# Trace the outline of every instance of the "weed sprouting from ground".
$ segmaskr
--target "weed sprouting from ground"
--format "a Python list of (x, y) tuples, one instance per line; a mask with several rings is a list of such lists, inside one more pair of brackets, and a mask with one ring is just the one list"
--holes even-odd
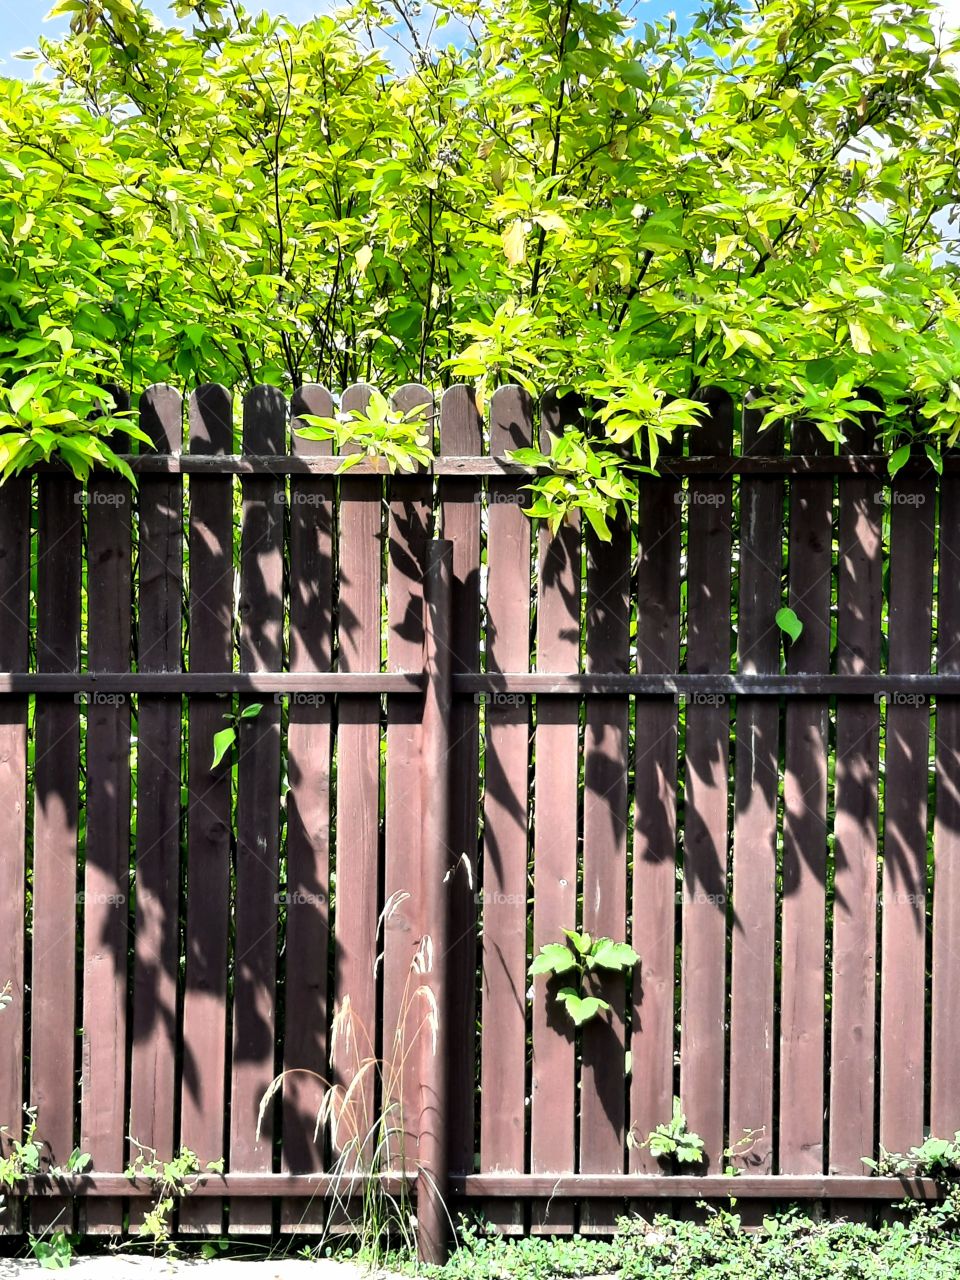
[[(318, 1081), (324, 1093), (316, 1117), (314, 1141), (329, 1141), (333, 1159), (324, 1233), (312, 1253), (319, 1256), (327, 1251), (332, 1232), (347, 1232), (355, 1238), (357, 1252), (373, 1266), (380, 1266), (395, 1248), (410, 1257), (416, 1255), (416, 1220), (410, 1193), (411, 1170), (408, 1165), (411, 1118), (404, 1114), (404, 1095), (417, 1055), (423, 1047), (435, 1053), (439, 1014), (434, 993), (424, 980), (434, 967), (431, 937), (423, 936), (408, 969), (392, 1034), (385, 1036), (382, 1055), (376, 1053), (374, 1037), (346, 993), (335, 1011), (331, 1031), (330, 1078), (309, 1070), (292, 1068), (277, 1075), (263, 1096), (258, 1117), (258, 1136), (268, 1107), (291, 1075), (306, 1075)], [(378, 934), (409, 894), (396, 892), (386, 903), (378, 924)], [(380, 952), (374, 964), (375, 974), (383, 957)]]

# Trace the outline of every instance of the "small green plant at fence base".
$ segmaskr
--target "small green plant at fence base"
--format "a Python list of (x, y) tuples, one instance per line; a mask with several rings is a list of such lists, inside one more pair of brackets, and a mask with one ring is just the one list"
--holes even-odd
[[(408, 1070), (416, 1067), (416, 1058), (424, 1041), (435, 1047), (439, 1012), (433, 992), (423, 981), (434, 965), (432, 941), (428, 934), (423, 937), (407, 972), (392, 1035), (385, 1032), (381, 1057), (376, 1054), (374, 1037), (354, 1009), (348, 993), (334, 1014), (331, 1036), (332, 1081), (306, 1069), (289, 1069), (273, 1079), (261, 1102), (257, 1128), (258, 1138), (268, 1107), (290, 1077), (307, 1076), (317, 1080), (323, 1090), (314, 1133), (315, 1141), (326, 1130), (336, 1156), (325, 1231), (318, 1243), (301, 1256), (322, 1257), (329, 1253), (329, 1226), (338, 1218), (349, 1223), (356, 1240), (356, 1251), (372, 1269), (382, 1267), (394, 1246), (409, 1258), (417, 1255), (416, 1221), (405, 1177), (409, 1136), (403, 1108), (404, 1090)], [(397, 891), (387, 900), (377, 925), (380, 932), (410, 894)], [(401, 1175), (395, 1192), (381, 1175)], [(381, 951), (373, 962), (375, 975), (384, 958)], [(379, 1108), (372, 1099), (382, 1098)]]
[(259, 703), (253, 703), (242, 709), (236, 717), (230, 716), (223, 717), (232, 721), (230, 725), (216, 733), (213, 738), (213, 757), (211, 765), (211, 771), (219, 766), (237, 738), (239, 721), (254, 718), (259, 715), (263, 704)]
[[(155, 1200), (138, 1229), (138, 1234), (153, 1241), (154, 1246), (170, 1245), (171, 1217), (176, 1200), (190, 1193), (204, 1173), (223, 1173), (224, 1159), (212, 1160), (202, 1167), (196, 1153), (182, 1146), (176, 1156), (167, 1161), (159, 1160), (155, 1149), (145, 1146), (131, 1137), (131, 1141), (139, 1152), (124, 1174), (131, 1179), (148, 1178), (155, 1184)], [(195, 1180), (188, 1184), (190, 1178)]]
[(951, 1139), (944, 1139), (928, 1136), (923, 1143), (910, 1149), (906, 1154), (890, 1153), (881, 1146), (879, 1159), (863, 1157), (861, 1162), (880, 1176), (894, 1176), (909, 1175), (931, 1178), (942, 1182), (955, 1181), (960, 1175), (960, 1131)]
[(27, 1177), (40, 1173), (43, 1153), (42, 1144), (37, 1138), (36, 1108), (24, 1107), (24, 1112), (27, 1118), (24, 1134), (22, 1140), (13, 1138), (6, 1127), (0, 1128), (0, 1133), (9, 1145), (9, 1154), (0, 1157), (0, 1186), (11, 1191), (24, 1182)]
[(653, 1156), (662, 1163), (674, 1170), (684, 1165), (700, 1165), (704, 1159), (704, 1142), (696, 1133), (689, 1131), (679, 1098), (674, 1097), (671, 1121), (658, 1125), (639, 1146), (648, 1148)]
[(48, 1238), (29, 1236), (31, 1254), (38, 1262), (40, 1269), (70, 1269), (74, 1255), (74, 1241), (63, 1231), (55, 1231)]
[(751, 1154), (755, 1145), (765, 1135), (765, 1129), (762, 1125), (759, 1129), (745, 1130), (741, 1138), (724, 1148), (724, 1175), (733, 1177), (741, 1175), (745, 1168), (759, 1164), (761, 1160), (760, 1156), (756, 1153)]
[[(27, 1179), (43, 1172), (43, 1142), (37, 1136), (37, 1113), (35, 1107), (23, 1106), (26, 1122), (22, 1139), (13, 1138), (6, 1126), (0, 1129), (8, 1153), (0, 1156), (0, 1188), (6, 1191), (13, 1191), (23, 1186)], [(73, 1241), (63, 1230), (57, 1230), (46, 1236), (28, 1235), (30, 1249), (42, 1269), (64, 1269), (69, 1267), (73, 1254)], [(52, 1166), (46, 1172), (53, 1176), (84, 1173), (92, 1158), (75, 1147), (64, 1166)], [(11, 984), (7, 983), (0, 993), (0, 1009), (7, 1007), (11, 1000)], [(0, 1194), (0, 1208), (5, 1207), (6, 1197)]]
[(578, 984), (561, 987), (556, 993), (556, 998), (576, 1026), (582, 1025), (610, 1007), (609, 1003), (595, 994), (584, 993), (584, 981), (599, 970), (609, 973), (628, 973), (640, 960), (639, 955), (627, 944), (607, 938), (594, 938), (588, 933), (579, 933), (573, 930), (563, 930), (568, 942), (548, 944), (542, 947), (529, 968), (529, 975), (553, 977), (568, 974), (575, 975)]

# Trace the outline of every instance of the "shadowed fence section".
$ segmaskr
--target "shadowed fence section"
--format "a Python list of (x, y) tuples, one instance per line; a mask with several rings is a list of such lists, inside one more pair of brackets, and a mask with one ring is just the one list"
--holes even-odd
[[(383, 1109), (393, 1118), (384, 1178), (420, 1184), (424, 1253), (443, 1251), (439, 1194), (480, 1207), (502, 1231), (610, 1231), (621, 1209), (708, 1198), (827, 1200), (860, 1217), (911, 1186), (868, 1176), (861, 1159), (960, 1129), (960, 884), (958, 880), (960, 461), (948, 454), (941, 478), (918, 456), (889, 481), (867, 417), (835, 448), (803, 423), (761, 428), (756, 411), (709, 391), (704, 424), (663, 450), (660, 476), (639, 476), (637, 505), (611, 523), (607, 539), (576, 521), (534, 528), (525, 512), (529, 474), (508, 453), (582, 424), (581, 400), (501, 387), (481, 409), (469, 388), (400, 388), (394, 407), (420, 410), (435, 452), (431, 465), (390, 476), (376, 457), (352, 466), (296, 432), (302, 416), (333, 411), (328, 390), (253, 388), (238, 404), (224, 387), (203, 386), (186, 402), (169, 386), (144, 392), (139, 415), (153, 446), (130, 460), (138, 485), (98, 472), (85, 487), (51, 465), (0, 487), (0, 979), (10, 990), (0, 1021), (0, 1124), (18, 1136), (24, 1102), (36, 1108), (45, 1170), (5, 1212), (4, 1229), (136, 1230), (150, 1185), (119, 1177), (143, 1146), (166, 1160), (184, 1146), (214, 1168), (178, 1209), (180, 1232), (256, 1234), (345, 1227), (330, 1133), (313, 1131), (329, 1084), (350, 1088), (368, 1127)], [(633, 972), (592, 980), (610, 1009), (577, 1030), (545, 980), (527, 977), (532, 951), (577, 928), (632, 944), (641, 959)], [(675, 1096), (705, 1147), (702, 1165), (671, 1170), (649, 1152), (649, 1133), (670, 1120)], [(409, 994), (423, 985), (442, 1019), (438, 1051)], [(335, 1053), (343, 1008), (352, 1010), (354, 1039)], [(803, 628), (791, 642), (776, 621), (787, 604)], [(265, 1090), (281, 1070), (292, 1073), (257, 1122)], [(75, 1145), (92, 1157), (83, 1176), (64, 1172)], [(362, 409), (371, 389), (354, 386), (340, 405)]]

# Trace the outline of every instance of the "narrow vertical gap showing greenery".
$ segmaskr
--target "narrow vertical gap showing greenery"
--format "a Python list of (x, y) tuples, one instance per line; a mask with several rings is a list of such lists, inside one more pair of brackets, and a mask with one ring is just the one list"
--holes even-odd
[[(930, 710), (927, 755), (927, 803), (925, 875), (925, 898), (924, 1065), (923, 1072), (925, 1133), (929, 1131), (931, 1116), (931, 1075), (933, 1030), (932, 1001), (933, 969), (933, 924), (936, 887), (936, 853), (935, 840), (937, 809), (936, 759), (938, 701), (932, 697), (926, 697), (926, 704)], [(932, 673), (938, 670), (938, 651), (941, 640), (938, 609), (941, 578), (941, 567), (939, 554), (942, 512), (940, 505), (940, 490), (937, 486), (932, 517), (934, 524), (933, 587), (931, 641), (929, 669)], [(947, 1137), (937, 1133), (934, 1137)]]
[[(275, 896), (277, 920), (276, 953), (276, 1033), (274, 1039), (274, 1079), (285, 1069), (283, 1048), (287, 1023), (287, 928), (291, 900), (290, 893), (298, 887), (289, 881), (288, 816), (290, 797), (289, 741), (290, 697), (278, 692), (268, 696), (279, 708), (278, 730), (280, 743), (278, 864)], [(274, 496), (275, 508), (282, 524), (281, 540), (282, 554), (280, 641), (280, 670), (289, 672), (291, 647), (291, 507), (292, 480), (286, 475), (277, 478), (278, 489)], [(274, 1108), (272, 1136), (274, 1169), (280, 1169), (285, 1107), (279, 1105)]]
[[(774, 895), (774, 986), (772, 1042), (773, 1069), (771, 1150), (773, 1158), (773, 1172), (779, 1172), (780, 1111), (781, 1009), (779, 996), (782, 982), (782, 916), (784, 881), (784, 834), (786, 823), (785, 779), (786, 775), (786, 714), (787, 698), (779, 698), (777, 751), (779, 784), (777, 793), (775, 890)], [(786, 479), (783, 486), (780, 552), (781, 592), (781, 603), (786, 604), (789, 598), (789, 523), (792, 481)], [(788, 421), (785, 425), (783, 449), (784, 455), (788, 455), (791, 447), (790, 425)], [(785, 670), (785, 658), (781, 656), (780, 669)]]
[[(680, 1071), (682, 1016), (682, 967), (684, 876), (684, 844), (686, 805), (686, 700), (682, 695), (674, 698), (677, 713), (675, 844), (676, 887), (675, 910), (674, 1021), (673, 1055), (674, 1097), (681, 1095)], [(686, 671), (688, 623), (687, 565), (689, 528), (689, 504), (684, 501), (678, 504), (678, 518), (680, 525), (680, 559), (678, 672)], [(689, 454), (691, 450), (689, 439), (685, 439), (683, 452)], [(683, 481), (681, 495), (688, 493), (688, 482)]]
[[(726, 838), (724, 851), (723, 884), (724, 901), (720, 906), (725, 922), (724, 983), (724, 1005), (723, 1120), (722, 1131), (725, 1136), (724, 1149), (732, 1149), (738, 1135), (732, 1134), (730, 1121), (733, 939), (735, 930), (734, 887), (734, 837), (736, 822), (736, 751), (739, 698), (732, 695), (727, 698), (728, 722), (726, 749)], [(738, 472), (731, 477), (731, 494), (729, 515), (731, 534), (731, 569), (729, 589), (729, 651), (728, 672), (739, 673), (740, 587), (742, 558), (742, 529), (740, 493), (741, 478)], [(732, 456), (741, 456), (746, 452), (742, 407), (735, 406), (730, 451)], [(722, 1172), (727, 1160), (720, 1160), (716, 1170)]]
[[(825, 916), (824, 1011), (824, 1057), (823, 1080), (824, 1112), (823, 1147), (823, 1173), (830, 1171), (830, 1079), (832, 1040), (836, 853), (837, 699), (830, 699), (827, 705), (827, 758), (825, 832), (826, 839), (824, 893)], [(844, 482), (835, 480), (831, 508), (831, 568), (828, 670), (836, 673), (838, 654), (840, 544), (839, 539), (839, 488)]]

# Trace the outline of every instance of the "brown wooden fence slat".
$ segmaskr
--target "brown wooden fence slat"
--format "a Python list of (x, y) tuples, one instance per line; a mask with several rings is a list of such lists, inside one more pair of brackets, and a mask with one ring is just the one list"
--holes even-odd
[[(936, 707), (936, 785), (934, 839), (933, 950), (930, 1091), (930, 1129), (933, 1136), (952, 1135), (960, 1129), (960, 996), (960, 698), (938, 696)], [(937, 615), (937, 672), (943, 674), (960, 672), (960, 477), (948, 472), (940, 482)]]
[[(351, 1058), (341, 1052), (336, 1079), (346, 1087), (358, 1072), (358, 1058), (368, 1055), (367, 1045), (376, 1043), (377, 992), (373, 964), (379, 949), (377, 924), (380, 907), (379, 820), (380, 698), (370, 695), (342, 697), (338, 700), (337, 758), (336, 892), (335, 897), (336, 1010), (342, 1009), (348, 996), (356, 1027)], [(340, 483), (338, 653), (341, 672), (380, 671), (381, 662), (381, 591), (382, 487), (380, 479), (345, 475)], [(356, 1092), (367, 1128), (374, 1122), (373, 1080), (369, 1076)], [(341, 402), (344, 411), (366, 408), (371, 388), (357, 384), (344, 392)], [(346, 1131), (342, 1136), (344, 1143), (352, 1136)]]
[[(416, 1163), (420, 1097), (416, 1048), (409, 1053), (423, 1014), (418, 1004), (405, 1008), (405, 990), (411, 990), (410, 970), (424, 930), (421, 856), (422, 813), (420, 775), (423, 741), (421, 727), (423, 710), (421, 700), (389, 696), (387, 703), (385, 781), (384, 900), (394, 904), (385, 917), (383, 929), (383, 1055), (392, 1096), (384, 1102), (394, 1108), (391, 1118), (398, 1131), (391, 1153), (407, 1167)], [(418, 671), (423, 666), (423, 572), (431, 519), (432, 483), (426, 474), (423, 478), (390, 480), (387, 543), (387, 668), (391, 671)], [(426, 388), (412, 383), (396, 390), (391, 405), (399, 413), (421, 412), (432, 440), (433, 400)]]
[[(527, 697), (485, 697), (486, 725), (483, 861), (483, 934), (481, 1036), (481, 1098), (493, 1100), (480, 1108), (480, 1169), (485, 1172), (521, 1172), (525, 1164), (527, 897), (528, 828), (527, 814), (529, 709)], [(522, 671), (529, 667), (531, 525), (521, 509), (527, 498), (516, 480), (494, 479), (489, 484), (487, 551), (487, 671)], [(532, 413), (530, 397), (516, 386), (498, 388), (490, 403), (490, 450), (495, 454), (532, 444)], [(483, 1207), (491, 1222), (505, 1233), (523, 1230), (524, 1206), (516, 1201), (498, 1201)]]
[[(705, 1172), (717, 1172), (721, 1166), (724, 1134), (724, 1059), (729, 709), (725, 699), (700, 702), (695, 698), (687, 700), (686, 715), (681, 1007), (681, 1100), (689, 1126), (705, 1143)], [(729, 479), (691, 481), (688, 497), (688, 615), (687, 668), (690, 672), (729, 671), (731, 642), (730, 620), (732, 489)], [(732, 433), (732, 405), (725, 393), (708, 391), (708, 417), (693, 432), (697, 448), (729, 450)]]
[[(829, 1172), (854, 1174), (863, 1172), (862, 1157), (874, 1155), (876, 969), (877, 831), (880, 707), (875, 698), (838, 699), (836, 714), (835, 850), (829, 1127)], [(877, 500), (879, 485), (869, 478), (850, 478), (840, 482), (838, 506), (838, 609), (836, 670), (842, 674), (878, 673), (881, 665), (882, 571), (881, 523), (883, 507)], [(847, 451), (864, 454), (877, 444), (873, 424), (867, 417), (847, 427)], [(855, 1209), (845, 1204), (845, 1214)]]
[[(564, 697), (538, 701), (536, 710), (535, 759), (533, 954), (546, 944), (565, 941), (563, 930), (577, 927), (578, 845), (579, 699)], [(565, 981), (538, 979), (533, 985), (531, 1124), (531, 1173), (555, 1173), (574, 1167), (576, 1115), (575, 1037), (570, 1018), (555, 997)], [(577, 671), (580, 663), (580, 591), (581, 561), (579, 512), (570, 514), (554, 533), (544, 521), (538, 527), (537, 671)], [(548, 392), (543, 398), (540, 431), (540, 451), (550, 453), (551, 440), (579, 418), (579, 406)], [(575, 1224), (573, 1206), (559, 1203), (533, 1209), (532, 1232), (571, 1232)]]
[[(79, 744), (79, 705), (70, 697), (37, 697), (35, 713), (35, 770), (31, 984), (30, 1101), (37, 1109), (38, 1130), (52, 1165), (66, 1162), (73, 1147), (76, 1040), (76, 925)], [(76, 671), (79, 664), (81, 592), (82, 516), (80, 485), (70, 477), (42, 476), (38, 481), (37, 616), (37, 666), (48, 671)], [(31, 1204), (31, 1230), (72, 1229), (72, 1202), (55, 1198)]]
[[(242, 711), (258, 704), (254, 699), (241, 697), (237, 755), (237, 830), (233, 1029), (230, 1119), (230, 1168), (246, 1172), (270, 1171), (273, 1166), (273, 1109), (267, 1111), (260, 1133), (256, 1132), (262, 1097), (275, 1074), (277, 945), (280, 801), (280, 705), (274, 700), (263, 701), (257, 714), (243, 718)], [(278, 670), (283, 650), (283, 483), (273, 477), (243, 479), (239, 612), (240, 622), (240, 665), (242, 670)], [(257, 386), (245, 395), (243, 413), (244, 448), (262, 454), (284, 452), (286, 431), (286, 401), (277, 387)], [(232, 1199), (229, 1208), (230, 1231), (263, 1234), (271, 1231), (272, 1213), (270, 1203)]]
[[(922, 1141), (924, 1120), (926, 840), (929, 736), (929, 707), (925, 696), (887, 699), (884, 833), (883, 838), (880, 1049), (880, 1143), (889, 1151), (905, 1151)], [(936, 484), (932, 469), (924, 476), (897, 476), (891, 487), (889, 638), (889, 671), (928, 671), (931, 659), (932, 591)]]
[[(137, 807), (133, 997), (133, 1029), (129, 1136), (164, 1160), (173, 1156), (176, 1073), (180, 832), (181, 698), (150, 695), (140, 697), (137, 718)], [(142, 478), (139, 488), (138, 588), (139, 602), (138, 668), (145, 671), (178, 671), (181, 666), (182, 515), (182, 477), (150, 475)], [(161, 385), (147, 390), (140, 399), (141, 427), (159, 450), (178, 452), (182, 443), (182, 400), (172, 387)], [(132, 1230), (143, 1219), (144, 1208), (131, 1204), (130, 1217)]]
[[(324, 1089), (317, 1077), (328, 1078), (328, 975), (330, 938), (331, 700), (324, 695), (291, 695), (288, 704), (288, 770), (285, 974), (284, 1068), (294, 1072), (283, 1085), (282, 1167), (284, 1172), (305, 1173), (324, 1169), (324, 1135), (313, 1136)], [(334, 544), (334, 482), (329, 479), (292, 477), (290, 487), (290, 670), (330, 670), (332, 663)], [(324, 386), (306, 385), (295, 392), (291, 404), (294, 452), (307, 456), (330, 451), (330, 442), (305, 439), (296, 433), (299, 415), (331, 416), (334, 399)], [(304, 1203), (286, 1199), (281, 1205), (281, 1227), (286, 1230), (321, 1229), (325, 1215), (322, 1200)]]
[[(9, 985), (10, 1004), (4, 1013), (6, 1030), (0, 1045), (0, 1126), (14, 1139), (20, 1138), (23, 1120), (25, 899), (27, 784), (27, 730), (28, 710), (26, 697), (7, 697), (0, 702), (0, 847), (7, 852), (0, 860), (0, 969)], [(28, 475), (9, 479), (0, 492), (0, 663), (8, 670), (26, 669), (29, 656), (29, 598), (30, 576), (31, 482)], [(22, 1227), (21, 1204), (9, 1202), (0, 1213), (0, 1233), (18, 1233)], [(10, 1138), (2, 1141), (3, 1155), (11, 1155)]]
[[(635, 700), (635, 779), (632, 896), (633, 946), (641, 958), (634, 976), (631, 1037), (629, 1172), (654, 1174), (662, 1170), (644, 1142), (657, 1125), (670, 1121), (674, 1091), (675, 957), (676, 914), (678, 706), (672, 694)], [(682, 493), (680, 481), (640, 480), (637, 537), (636, 619), (637, 672), (644, 675), (676, 671), (679, 665)], [(682, 448), (679, 437), (664, 443), (671, 458)]]
[[(479, 768), (479, 707), (473, 695), (454, 698), (450, 733), (451, 753), (450, 839), (456, 868), (450, 887), (450, 935), (449, 980), (451, 1029), (448, 1039), (451, 1078), (449, 1136), (451, 1171), (461, 1174), (473, 1169), (475, 1110), (476, 1051), (477, 921), (479, 788), (474, 784)], [(480, 646), (480, 599), (481, 483), (474, 479), (444, 479), (438, 484), (443, 538), (452, 542), (451, 627), (453, 672), (479, 671)], [(471, 387), (455, 386), (445, 390), (440, 407), (440, 450), (445, 455), (478, 454), (482, 447), (482, 422)]]
[[(739, 698), (737, 704), (734, 786), (733, 917), (731, 964), (729, 1139), (733, 1165), (744, 1172), (769, 1173), (773, 1172), (774, 994), (776, 928), (777, 808), (780, 783), (779, 706), (772, 700)], [(739, 488), (740, 522), (738, 672), (769, 674), (779, 671), (780, 634), (773, 620), (781, 604), (783, 480), (775, 477), (744, 477)], [(776, 454), (784, 449), (783, 429), (778, 423), (762, 429), (762, 413), (746, 404), (743, 415), (743, 454)]]
[[(227, 997), (232, 827), (230, 759), (211, 769), (214, 735), (227, 726), (228, 698), (196, 694), (189, 699), (185, 983), (183, 1002), (183, 1061), (181, 1071), (181, 1144), (196, 1153), (202, 1166), (225, 1156), (226, 1100)], [(189, 544), (189, 666), (195, 670), (232, 671), (233, 662), (233, 485), (230, 476), (198, 476), (191, 477)], [(227, 454), (233, 450), (233, 402), (229, 389), (210, 383), (197, 389), (189, 401), (189, 448), (192, 454)], [(218, 1199), (200, 1201), (187, 1196), (179, 1207), (180, 1232), (221, 1232), (224, 1204)]]
[[(822, 1172), (824, 1131), (825, 930), (827, 847), (826, 813), (828, 704), (827, 700), (788, 701), (785, 717), (785, 759), (781, 937), (780, 1106), (779, 1172), (812, 1174)], [(800, 478), (791, 482), (789, 540), (789, 604), (804, 626), (799, 640), (787, 643), (787, 665), (789, 672), (821, 672), (829, 669), (833, 484), (829, 478)], [(795, 453), (827, 452), (832, 448), (813, 424), (795, 423), (790, 445)]]
[[(123, 1168), (125, 1153), (125, 1097), (127, 998), (127, 951), (129, 935), (130, 784), (130, 699), (124, 695), (94, 695), (87, 700), (86, 749), (87, 781), (86, 842), (83, 901), (84, 932), (80, 1149), (91, 1156), (93, 1167), (111, 1172)], [(126, 670), (130, 667), (132, 598), (131, 486), (118, 476), (97, 476), (90, 480), (88, 491), (88, 665), (91, 670)], [(84, 1230), (91, 1234), (118, 1234), (123, 1228), (122, 1201), (110, 1200), (84, 1206)]]
[[(583, 880), (583, 928), (593, 936), (627, 941), (627, 843), (629, 723), (629, 701), (586, 698), (584, 713)], [(626, 1032), (626, 985), (622, 976), (597, 972), (600, 994), (611, 1004), (611, 1012), (589, 1022), (583, 1031), (580, 1097), (580, 1171), (589, 1174), (622, 1174), (625, 1168)], [(630, 668), (631, 512), (622, 509), (610, 523), (610, 542), (602, 541), (591, 526), (586, 533), (586, 670), (628, 672)], [(580, 1208), (580, 1229), (585, 1232), (613, 1232), (618, 1206), (585, 1200)]]

